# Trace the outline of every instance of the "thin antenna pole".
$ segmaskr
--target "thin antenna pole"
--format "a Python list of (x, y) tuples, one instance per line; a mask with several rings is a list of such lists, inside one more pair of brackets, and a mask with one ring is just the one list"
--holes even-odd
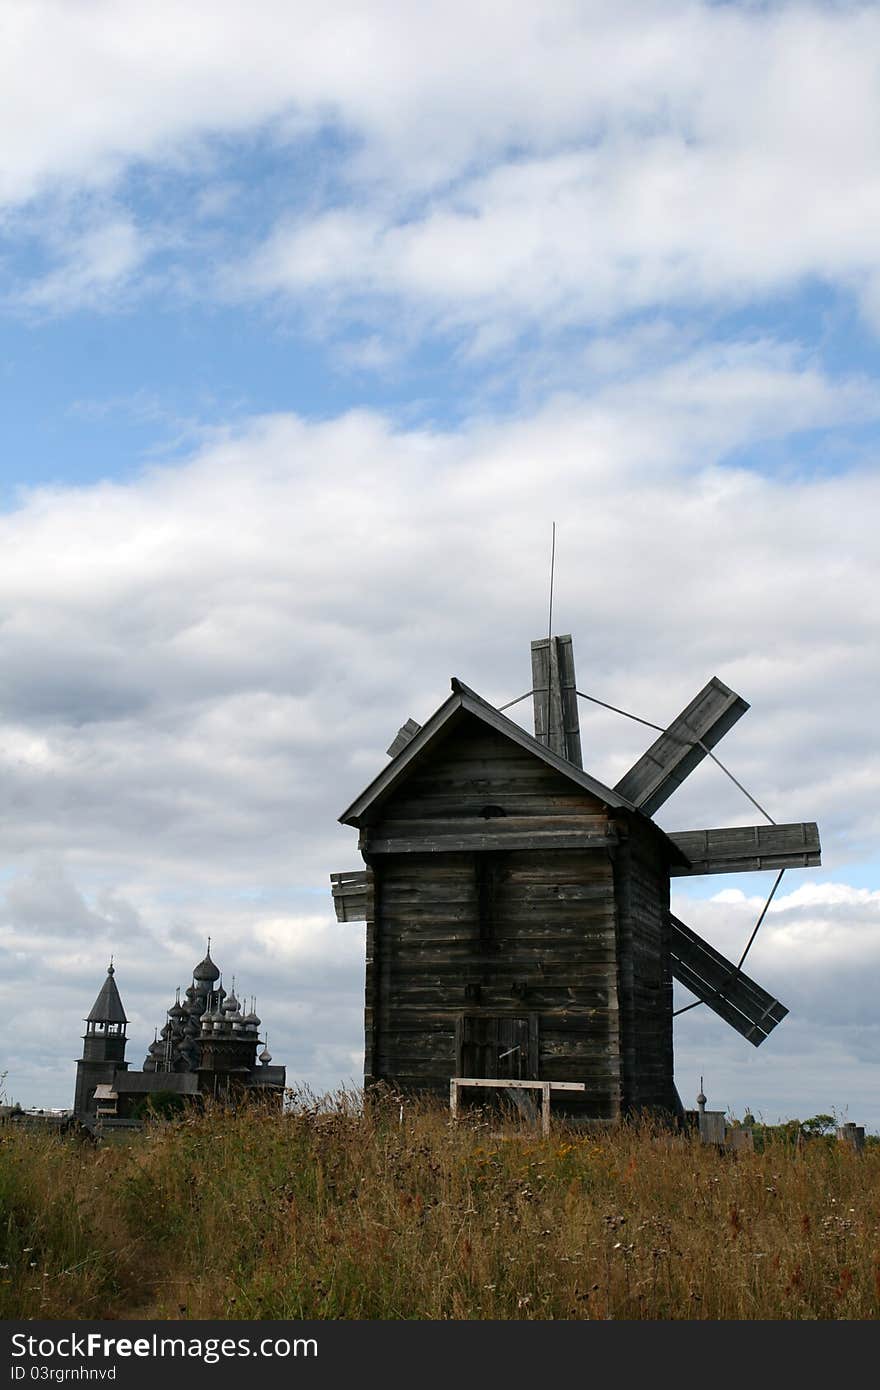
[(555, 547), (556, 523), (552, 522), (552, 529), (551, 559), (550, 576), (549, 604), (548, 627), (548, 644), (552, 639), (552, 626), (553, 594), (555, 563)]

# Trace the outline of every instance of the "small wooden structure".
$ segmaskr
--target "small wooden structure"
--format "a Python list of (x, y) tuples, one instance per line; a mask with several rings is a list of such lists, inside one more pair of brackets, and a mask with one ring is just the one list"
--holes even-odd
[(584, 1083), (556, 1082), (533, 1080), (504, 1080), (485, 1078), (463, 1078), (455, 1077), (450, 1080), (450, 1111), (453, 1118), (458, 1116), (462, 1089), (493, 1089), (511, 1094), (518, 1092), (531, 1090), (540, 1093), (542, 1101), (541, 1111), (542, 1133), (545, 1138), (550, 1133), (550, 1105), (552, 1092), (582, 1092), (586, 1089)]
[(836, 1133), (838, 1142), (842, 1143), (857, 1152), (861, 1152), (865, 1146), (865, 1128), (850, 1122), (837, 1127)]
[(454, 677), (451, 695), (423, 726), (409, 719), (388, 749), (392, 760), (339, 818), (357, 829), (365, 868), (330, 876), (338, 920), (366, 920), (365, 1081), (446, 1095), (452, 1078), (583, 1084), (584, 1090), (565, 1095), (565, 1108), (587, 1119), (610, 1120), (640, 1108), (681, 1111), (673, 1080), (672, 975), (757, 1047), (788, 1010), (669, 912), (670, 877), (819, 864), (816, 824), (774, 825), (665, 833), (650, 817), (749, 706), (715, 677), (612, 789), (582, 770), (572, 639), (566, 636), (532, 642), (534, 737)]

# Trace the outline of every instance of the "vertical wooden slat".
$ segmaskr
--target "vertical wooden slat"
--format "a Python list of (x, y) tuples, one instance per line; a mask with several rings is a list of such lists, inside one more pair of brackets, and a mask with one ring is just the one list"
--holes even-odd
[(539, 1066), (539, 1015), (531, 1012), (528, 1017), (528, 1053), (529, 1077), (537, 1079), (540, 1075)]
[(373, 889), (368, 902), (366, 921), (365, 1017), (365, 1070), (364, 1083), (367, 1088), (379, 1079), (380, 988), (379, 965), (380, 948), (379, 934), (381, 890), (379, 873), (373, 873)]
[(583, 767), (580, 737), (572, 638), (569, 634), (558, 637), (535, 639), (531, 644), (533, 701), (535, 736), (540, 742), (579, 768)]

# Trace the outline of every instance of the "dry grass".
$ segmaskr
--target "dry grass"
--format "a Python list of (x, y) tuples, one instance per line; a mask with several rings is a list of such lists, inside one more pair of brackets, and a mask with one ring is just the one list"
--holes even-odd
[(402, 1122), (396, 1098), (362, 1112), (357, 1096), (344, 1094), (322, 1104), (305, 1099), (291, 1115), (216, 1112), (153, 1128), (124, 1145), (93, 1146), (9, 1127), (0, 1136), (0, 1317), (145, 1317), (168, 1318), (870, 1319), (880, 1315), (880, 1144), (858, 1155), (833, 1141), (815, 1140), (799, 1151), (780, 1139), (760, 1154), (722, 1155), (698, 1142), (643, 1125), (587, 1135), (559, 1126), (548, 1141), (514, 1129), (500, 1139), (497, 1121), (474, 1113), (453, 1128), (440, 1108), (407, 1103)]

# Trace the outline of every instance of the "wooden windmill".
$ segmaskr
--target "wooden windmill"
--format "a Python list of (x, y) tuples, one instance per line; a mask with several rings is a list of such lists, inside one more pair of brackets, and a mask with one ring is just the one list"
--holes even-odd
[(756, 1047), (786, 1015), (787, 1009), (669, 911), (670, 877), (819, 865), (819, 836), (814, 823), (665, 832), (650, 818), (749, 707), (717, 677), (711, 680), (612, 789), (583, 771), (571, 637), (561, 636), (532, 642), (534, 737), (454, 677), (450, 696), (422, 727), (409, 719), (388, 749), (392, 760), (339, 818), (357, 828), (365, 869), (330, 876), (338, 919), (366, 921), (365, 1081), (446, 1094), (454, 1076), (580, 1083), (585, 1088), (570, 1104), (585, 1118), (608, 1120), (640, 1108), (680, 1109), (673, 1081), (673, 976)]

